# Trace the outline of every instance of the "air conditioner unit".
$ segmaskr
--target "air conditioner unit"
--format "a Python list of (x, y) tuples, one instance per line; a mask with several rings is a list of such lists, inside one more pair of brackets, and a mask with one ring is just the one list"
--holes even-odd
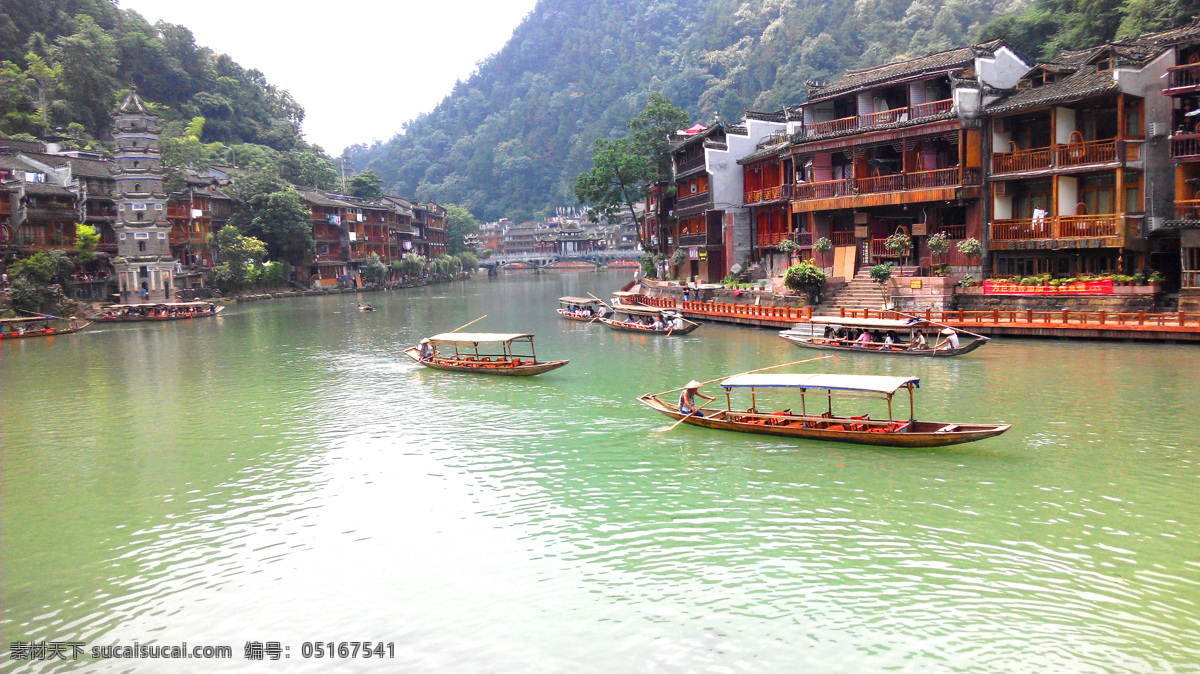
[(1168, 134), (1169, 130), (1168, 125), (1162, 122), (1148, 122), (1146, 128), (1147, 137), (1160, 137)]
[(1147, 232), (1156, 230), (1164, 226), (1164, 218), (1161, 216), (1151, 216), (1146, 219), (1146, 224)]
[(994, 191), (995, 197), (1008, 197), (1009, 187), (1009, 183), (1005, 181), (999, 181), (994, 184), (995, 193)]

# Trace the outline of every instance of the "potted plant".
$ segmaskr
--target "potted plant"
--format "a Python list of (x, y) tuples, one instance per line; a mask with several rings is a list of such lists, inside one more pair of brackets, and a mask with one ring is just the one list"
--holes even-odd
[(825, 237), (820, 237), (814, 242), (813, 247), (814, 250), (819, 253), (826, 253), (832, 250), (833, 244), (829, 238)]
[(798, 249), (797, 244), (789, 238), (785, 238), (776, 245), (776, 249), (780, 252), (791, 257)]
[(890, 252), (895, 253), (902, 258), (906, 258), (912, 250), (912, 239), (906, 234), (902, 232), (896, 232), (885, 239), (884, 247)]
[[(936, 261), (948, 252), (950, 248), (950, 242), (947, 236), (944, 232), (938, 232), (927, 238), (927, 245), (930, 251), (932, 260)], [(934, 275), (943, 276), (949, 276), (949, 265), (934, 265), (938, 270)]]
[(975, 279), (969, 274), (964, 275), (959, 284), (959, 287), (964, 288), (969, 288), (975, 285), (976, 283)]
[(787, 268), (783, 278), (784, 285), (793, 290), (804, 293), (809, 304), (817, 304), (820, 300), (820, 293), (827, 280), (826, 274), (810, 262), (804, 261)]
[(684, 264), (688, 259), (688, 251), (684, 248), (676, 248), (671, 257), (671, 262), (673, 266), (678, 267)]
[(966, 257), (973, 260), (979, 258), (982, 254), (982, 247), (979, 240), (973, 237), (959, 241), (956, 247), (958, 251)]

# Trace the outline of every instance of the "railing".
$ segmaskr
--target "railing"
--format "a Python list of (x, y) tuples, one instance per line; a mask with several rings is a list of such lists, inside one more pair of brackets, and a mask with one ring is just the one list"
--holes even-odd
[(791, 238), (796, 245), (800, 247), (811, 247), (813, 243), (812, 233), (808, 231), (796, 231), (792, 233)]
[(860, 193), (876, 193), (900, 191), (905, 188), (904, 174), (895, 174), (891, 175), (857, 179), (854, 181), (856, 190)]
[(703, 246), (707, 244), (707, 232), (701, 232), (700, 233), (680, 234), (678, 247)]
[(1168, 313), (1085, 311), (1064, 310), (1054, 311), (1012, 310), (958, 310), (938, 311), (928, 310), (902, 314), (890, 311), (840, 309), (840, 318), (852, 318), (907, 319), (914, 315), (922, 317), (929, 322), (947, 324), (963, 327), (967, 325), (988, 326), (1011, 325), (1015, 327), (1037, 327), (1093, 329), (1099, 326), (1131, 329), (1148, 328), (1187, 328), (1187, 332), (1200, 331), (1200, 314), (1180, 312)]
[(902, 253), (889, 250), (886, 245), (888, 239), (884, 238), (874, 238), (869, 240), (869, 250), (871, 258), (899, 258), (907, 256), (909, 253)]
[(937, 227), (935, 233), (942, 233), (950, 240), (966, 240), (967, 227), (964, 223), (963, 225), (942, 225)]
[(1168, 89), (1195, 87), (1200, 86), (1200, 64), (1191, 64), (1172, 67), (1168, 70), (1169, 74), (1169, 80)]
[(1200, 270), (1183, 270), (1181, 273), (1181, 286), (1185, 288), (1195, 288), (1200, 287)]
[(1117, 141), (1113, 139), (1070, 144), (1058, 146), (1058, 165), (1064, 167), (1117, 162)]
[(744, 192), (743, 203), (748, 205), (757, 203), (763, 200), (763, 190), (748, 190)]
[(859, 127), (867, 127), (888, 124), (906, 120), (909, 110), (908, 108), (896, 108), (898, 109), (888, 110), (859, 115)]
[(1175, 134), (1171, 140), (1171, 158), (1200, 157), (1200, 133), (1195, 134)]
[(818, 122), (806, 127), (805, 126), (805, 136), (813, 136), (846, 131), (858, 128), (859, 116), (853, 116), (822, 122)]
[(681, 162), (678, 165), (677, 173), (680, 174), (686, 173), (698, 168), (704, 167), (706, 164), (706, 157), (702, 154), (701, 156)]
[(683, 301), (682, 310), (688, 314), (708, 316), (738, 317), (769, 320), (781, 322), (797, 322), (811, 320), (812, 307), (791, 307), (759, 306), (748, 304), (735, 304), (714, 302)]
[(947, 168), (913, 173), (905, 175), (905, 188), (910, 189), (926, 189), (957, 186), (966, 183), (973, 172), (977, 173), (976, 169), (962, 169), (958, 167)]
[(703, 192), (698, 194), (680, 198), (676, 201), (676, 211), (691, 207), (707, 204), (709, 201), (709, 192)]
[(795, 199), (806, 200), (851, 196), (854, 194), (854, 181), (849, 179), (840, 180), (797, 184), (794, 188)]
[(949, 113), (953, 108), (953, 99), (944, 99), (910, 106), (909, 110), (911, 111), (910, 119), (914, 120), (925, 117)]
[(788, 232), (772, 232), (762, 233), (760, 232), (757, 237), (757, 247), (764, 248), (773, 248), (783, 241), (789, 238)]
[(1029, 150), (1019, 150), (1009, 153), (996, 153), (992, 155), (993, 174), (1014, 173), (1051, 169), (1054, 165), (1054, 147)]
[(1123, 219), (1122, 215), (1112, 214), (1057, 216), (1057, 238), (1079, 238), (1112, 237), (1119, 236), (1121, 223)]
[(1200, 220), (1200, 200), (1177, 200), (1175, 204), (1176, 217), (1180, 219), (1196, 220)]
[(836, 231), (831, 233), (831, 241), (836, 246), (856, 245), (854, 232), (838, 232)]
[(763, 201), (777, 201), (785, 198), (790, 199), (792, 191), (790, 185), (782, 185), (778, 186), (770, 187), (762, 189), (762, 197)]
[(1010, 219), (992, 221), (990, 228), (990, 239), (994, 241), (1011, 241), (1049, 239), (1115, 237), (1120, 235), (1120, 226), (1124, 219), (1123, 214), (1102, 214), (1098, 215), (1050, 216), (1036, 222), (1031, 219)]

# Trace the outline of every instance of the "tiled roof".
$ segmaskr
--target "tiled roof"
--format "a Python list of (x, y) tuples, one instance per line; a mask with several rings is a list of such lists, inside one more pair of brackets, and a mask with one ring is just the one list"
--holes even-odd
[(671, 141), (671, 150), (675, 151), (687, 146), (704, 140), (713, 135), (719, 131), (723, 132), (725, 127), (720, 123), (716, 123), (705, 130), (690, 136), (680, 138)]
[(25, 190), (27, 194), (49, 196), (63, 196), (76, 197), (75, 193), (68, 189), (57, 185), (46, 183), (25, 183)]
[(987, 113), (998, 114), (1029, 108), (1073, 101), (1118, 91), (1118, 86), (1113, 70), (1097, 71), (1089, 62), (1108, 47), (1103, 46), (1090, 49), (1063, 53), (1053, 61), (1036, 66), (1032, 73), (1042, 69), (1064, 75), (1060, 80), (1040, 86), (1020, 89), (988, 106)]
[(958, 69), (973, 65), (975, 57), (992, 55), (999, 47), (1008, 45), (1002, 39), (989, 42), (938, 52), (915, 58), (882, 65), (866, 69), (848, 72), (838, 79), (826, 85), (809, 84), (808, 102), (813, 102), (884, 82), (915, 76), (921, 74)]
[(0, 139), (0, 148), (10, 148), (16, 150), (41, 153), (45, 151), (45, 143), (40, 141), (30, 141), (11, 139)]
[(925, 116), (912, 120), (902, 120), (889, 124), (883, 124), (860, 128), (855, 128), (823, 134), (810, 136), (803, 136), (803, 129), (792, 137), (792, 143), (798, 145), (827, 140), (839, 137), (886, 131), (912, 126), (916, 126), (953, 119), (958, 116), (953, 112), (942, 113), (943, 114)]
[(111, 169), (112, 165), (110, 162), (86, 159), (74, 158), (69, 159), (73, 175), (91, 178), (112, 179)]

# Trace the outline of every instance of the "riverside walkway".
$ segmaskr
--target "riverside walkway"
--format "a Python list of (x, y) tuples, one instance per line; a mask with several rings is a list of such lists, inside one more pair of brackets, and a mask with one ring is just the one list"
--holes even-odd
[[(1093, 339), (1127, 339), (1200, 343), (1200, 313), (1152, 313), (1148, 312), (1124, 313), (1073, 311), (994, 310), (982, 311), (947, 310), (910, 313), (867, 310), (843, 310), (839, 313), (841, 318), (869, 318), (902, 319), (912, 316), (978, 333), (997, 336), (1059, 337)], [(680, 309), (686, 318), (773, 328), (787, 328), (810, 321), (812, 317), (812, 307), (779, 307), (713, 302), (683, 301), (639, 295), (633, 298), (637, 303), (655, 307)]]

